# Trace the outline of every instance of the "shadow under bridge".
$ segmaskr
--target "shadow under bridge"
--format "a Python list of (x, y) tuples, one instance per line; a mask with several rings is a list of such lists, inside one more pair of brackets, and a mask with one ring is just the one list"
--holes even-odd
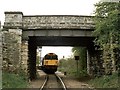
[(29, 72), (30, 76), (29, 74), (31, 80), (35, 79), (36, 77), (36, 52), (37, 46), (80, 46), (90, 48), (94, 48), (94, 46), (93, 42), (94, 38), (92, 37), (79, 37), (63, 36), (29, 36), (28, 45), (28, 57), (29, 55), (28, 64), (28, 68)]

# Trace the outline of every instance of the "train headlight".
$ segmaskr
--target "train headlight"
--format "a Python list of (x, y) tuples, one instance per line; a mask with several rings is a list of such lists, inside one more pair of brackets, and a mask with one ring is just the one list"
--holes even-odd
[(48, 61), (45, 61), (45, 65), (48, 64)]
[(56, 64), (58, 64), (58, 61), (56, 61)]

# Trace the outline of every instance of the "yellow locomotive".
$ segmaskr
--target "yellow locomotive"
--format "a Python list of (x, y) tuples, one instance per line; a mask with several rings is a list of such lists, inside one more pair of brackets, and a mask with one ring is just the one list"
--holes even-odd
[(44, 72), (49, 73), (53, 73), (57, 71), (58, 63), (58, 56), (54, 53), (49, 53), (45, 55), (42, 61), (42, 68)]

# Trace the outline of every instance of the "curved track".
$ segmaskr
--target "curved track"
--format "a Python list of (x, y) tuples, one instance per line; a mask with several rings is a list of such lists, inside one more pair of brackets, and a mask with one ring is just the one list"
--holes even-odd
[(52, 88), (52, 89), (63, 90), (67, 90), (67, 89), (62, 79), (56, 74), (49, 74), (48, 76), (47, 74), (45, 80), (43, 84), (40, 88), (39, 90), (48, 90)]

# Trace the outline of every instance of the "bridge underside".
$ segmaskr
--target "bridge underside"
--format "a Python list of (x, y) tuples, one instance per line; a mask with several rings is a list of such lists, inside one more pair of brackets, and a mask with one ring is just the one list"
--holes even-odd
[(37, 46), (79, 46), (86, 47), (91, 49), (94, 48), (93, 42), (94, 38), (92, 37), (80, 37), (64, 36), (60, 37), (62, 36), (29, 36), (28, 44), (29, 56), (28, 63), (28, 67), (30, 75), (29, 75), (31, 80), (36, 78), (36, 52)]
[(79, 46), (88, 47), (93, 46), (93, 42), (94, 38), (92, 37), (76, 37), (64, 36), (60, 37), (62, 36), (36, 36), (38, 37), (34, 36), (30, 36), (29, 39), (29, 41), (33, 44), (37, 46)]

